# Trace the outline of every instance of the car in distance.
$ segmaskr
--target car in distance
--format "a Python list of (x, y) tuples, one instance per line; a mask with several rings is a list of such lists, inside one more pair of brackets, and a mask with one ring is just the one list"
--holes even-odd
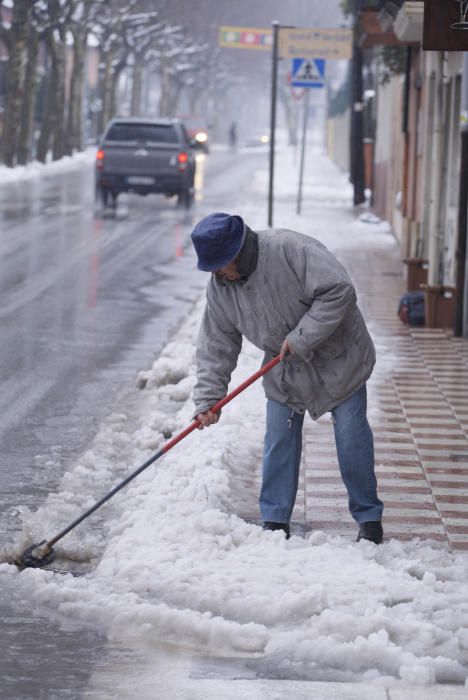
[(193, 200), (195, 169), (196, 165), (193, 150), (195, 145), (191, 140), (182, 122), (175, 119), (166, 119), (116, 118), (109, 122), (99, 143), (96, 159), (96, 189), (106, 207), (110, 198), (115, 206), (118, 195), (123, 192), (132, 192), (142, 195), (153, 193), (162, 193), (168, 196), (177, 196), (178, 203), (188, 208)]
[(245, 145), (249, 147), (264, 146), (268, 145), (270, 140), (269, 133), (267, 129), (262, 130), (257, 130), (249, 134), (245, 141)]
[(197, 116), (187, 116), (177, 116), (183, 123), (189, 136), (198, 148), (208, 154), (210, 146), (209, 143), (209, 137), (208, 128), (203, 117)]

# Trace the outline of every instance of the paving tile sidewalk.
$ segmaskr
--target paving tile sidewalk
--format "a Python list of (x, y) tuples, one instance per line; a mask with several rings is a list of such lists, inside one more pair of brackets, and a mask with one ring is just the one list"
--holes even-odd
[[(386, 539), (408, 540), (418, 537), (437, 541), (453, 549), (468, 550), (468, 340), (454, 338), (449, 330), (410, 328), (403, 325), (397, 317), (398, 300), (405, 291), (399, 245), (382, 249), (378, 246), (358, 252), (354, 249), (337, 251), (337, 255), (347, 268), (357, 288), (359, 302), (377, 348), (377, 363), (368, 386), (368, 416), (374, 433), (376, 468), (380, 496), (385, 503), (384, 524)], [(295, 534), (315, 530), (355, 538), (357, 528), (348, 511), (346, 492), (339, 473), (331, 417), (328, 413), (315, 423), (306, 415), (299, 489), (292, 520)], [(255, 483), (250, 484), (252, 502), (242, 516), (249, 520), (260, 522), (255, 503), (260, 487), (260, 469), (256, 469)], [(349, 221), (349, 211), (344, 215)]]
[[(449, 331), (404, 327), (396, 316), (398, 300), (404, 290), (400, 258), (396, 247), (385, 251), (379, 250), (358, 254), (352, 251), (340, 255), (357, 286), (360, 305), (369, 324), (377, 349), (378, 361), (369, 385), (369, 417), (374, 433), (379, 493), (385, 504), (384, 522), (386, 537), (404, 540), (418, 537), (440, 541), (455, 549), (468, 549), (468, 341), (454, 338)], [(314, 424), (310, 419), (305, 422), (301, 483), (293, 519), (307, 530), (319, 529), (329, 533), (355, 535), (356, 527), (349, 516), (346, 493), (338, 470), (331, 418), (328, 414)]]

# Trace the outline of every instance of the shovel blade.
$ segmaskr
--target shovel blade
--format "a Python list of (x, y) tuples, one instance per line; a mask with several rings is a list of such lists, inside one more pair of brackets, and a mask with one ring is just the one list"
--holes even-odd
[(37, 544), (33, 544), (24, 550), (24, 551), (16, 561), (16, 565), (21, 569), (28, 568), (41, 568), (48, 565), (54, 561), (56, 555), (53, 549), (43, 545), (47, 545), (45, 540)]

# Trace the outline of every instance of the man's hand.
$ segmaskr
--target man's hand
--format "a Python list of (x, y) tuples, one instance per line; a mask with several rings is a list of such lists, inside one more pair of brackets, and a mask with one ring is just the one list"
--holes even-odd
[(197, 429), (201, 430), (205, 427), (209, 427), (209, 426), (218, 422), (220, 414), (218, 413), (214, 413), (209, 410), (205, 413), (197, 414), (197, 419), (201, 425)]
[(281, 348), (280, 353), (280, 359), (283, 360), (289, 355), (293, 355), (293, 349), (291, 345), (289, 343), (287, 339), (285, 339)]

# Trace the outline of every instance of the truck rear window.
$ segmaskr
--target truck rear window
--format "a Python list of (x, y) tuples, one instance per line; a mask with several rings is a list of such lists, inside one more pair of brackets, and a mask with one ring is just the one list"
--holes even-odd
[(176, 129), (171, 125), (136, 124), (132, 123), (119, 123), (111, 126), (105, 138), (106, 141), (118, 141), (166, 143), (178, 143), (178, 137)]

